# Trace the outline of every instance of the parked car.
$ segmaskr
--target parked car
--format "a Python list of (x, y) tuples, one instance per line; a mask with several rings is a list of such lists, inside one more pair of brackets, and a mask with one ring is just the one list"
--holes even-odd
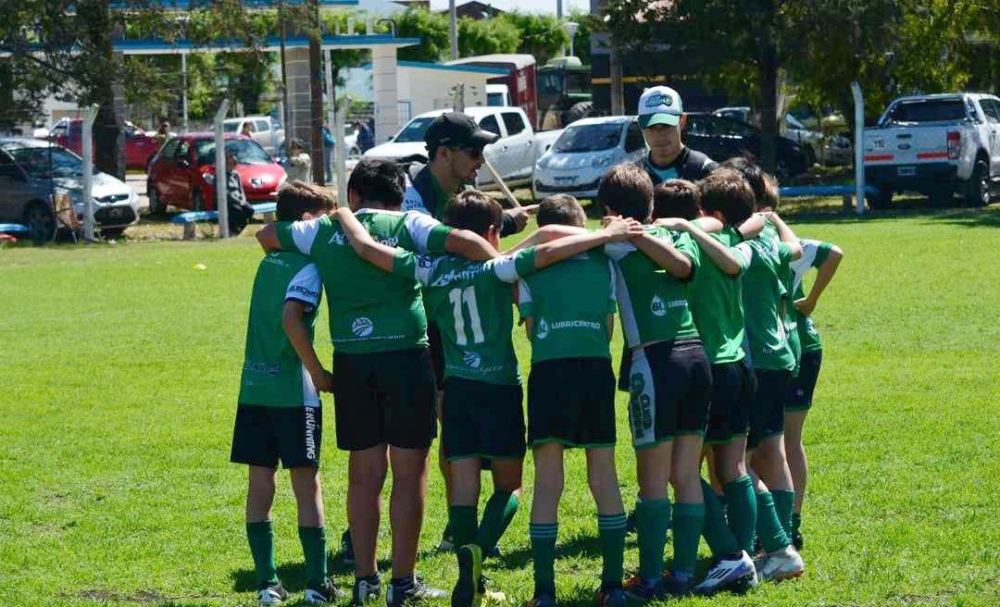
[[(500, 135), (500, 140), (484, 148), (484, 155), (508, 186), (530, 183), (538, 153), (538, 148), (534, 132), (523, 110), (518, 107), (501, 107), (480, 106), (465, 108), (465, 113), (472, 117), (482, 129)], [(397, 160), (402, 163), (427, 162), (427, 152), (423, 134), (434, 119), (450, 110), (435, 110), (417, 116), (408, 123), (387, 143), (377, 146), (365, 152), (364, 156)], [(485, 170), (480, 170), (476, 180), (476, 187), (495, 187), (492, 176)]]
[(906, 190), (918, 191), (941, 203), (949, 202), (956, 193), (962, 194), (968, 206), (981, 206), (990, 203), (991, 191), (1000, 188), (1000, 98), (988, 94), (954, 93), (902, 97), (892, 102), (873, 127), (864, 130), (864, 156), (866, 181), (880, 190), (869, 202), (875, 208), (884, 208), (890, 205), (894, 193)]
[[(761, 130), (744, 122), (707, 113), (688, 113), (682, 132), (683, 141), (689, 148), (708, 154), (713, 160), (720, 161), (746, 153), (760, 157)], [(804, 173), (809, 167), (806, 155), (796, 142), (786, 137), (779, 136), (776, 140), (777, 165), (776, 172), (779, 179)]]
[(227, 119), (223, 123), (223, 132), (229, 134), (243, 134), (244, 127), (248, 125), (251, 132), (250, 137), (266, 150), (270, 155), (280, 155), (278, 151), (284, 149), (285, 139), (285, 131), (278, 123), (269, 116), (258, 115)]
[(599, 181), (609, 167), (625, 162), (641, 160), (647, 149), (642, 133), (635, 116), (611, 116), (580, 119), (567, 127), (547, 152), (536, 163), (533, 181), (533, 193), (536, 199), (558, 193), (572, 194), (578, 198), (596, 198)]
[[(149, 135), (130, 122), (125, 121), (124, 125), (125, 147), (125, 159), (126, 167), (130, 169), (146, 169), (150, 161), (159, 149), (162, 141)], [(49, 139), (59, 145), (72, 151), (78, 155), (82, 154), (82, 132), (83, 120), (63, 118), (49, 131)]]
[[(83, 160), (67, 149), (45, 140), (29, 138), (0, 138), (0, 222), (20, 223), (29, 227), (28, 237), (37, 242), (50, 242), (59, 230), (84, 221), (83, 180)], [(137, 222), (139, 218), (137, 194), (130, 186), (108, 174), (95, 171), (92, 180), (95, 225), (105, 238), (118, 238), (128, 226)], [(68, 196), (69, 207), (58, 209), (62, 213), (73, 213), (70, 217), (56, 215), (59, 201)]]
[[(215, 139), (213, 133), (190, 133), (169, 139), (151, 163), (147, 179), (150, 213), (163, 213), (168, 205), (195, 210), (215, 210)], [(225, 136), (226, 152), (236, 154), (237, 166), (248, 201), (252, 203), (276, 200), (278, 187), (283, 184), (287, 177), (284, 169), (255, 141), (245, 136), (230, 134)]]

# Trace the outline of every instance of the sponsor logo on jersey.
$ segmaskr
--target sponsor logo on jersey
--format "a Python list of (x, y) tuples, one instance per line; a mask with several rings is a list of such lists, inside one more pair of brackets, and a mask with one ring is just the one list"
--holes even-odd
[(374, 325), (370, 319), (366, 317), (358, 317), (352, 322), (351, 329), (354, 334), (358, 337), (367, 337), (371, 335), (374, 329)]
[(328, 241), (328, 244), (333, 244), (339, 246), (344, 246), (348, 245), (348, 240), (345, 234), (341, 232), (337, 232), (332, 235)]
[(280, 374), (281, 370), (281, 364), (277, 363), (254, 362), (247, 360), (244, 365), (244, 370), (251, 373), (264, 374), (274, 377)]
[(469, 351), (465, 351), (463, 354), (463, 361), (467, 366), (471, 368), (476, 369), (480, 368), (482, 361), (481, 357), (478, 353)]
[(317, 460), (317, 455), (315, 435), (316, 427), (316, 413), (317, 409), (312, 407), (305, 407), (305, 435), (306, 457), (311, 461)]
[(640, 444), (646, 442), (653, 429), (653, 404), (650, 394), (646, 392), (646, 384), (644, 375), (639, 371), (630, 375), (630, 419), (635, 443)]
[(539, 339), (544, 339), (548, 336), (549, 332), (549, 326), (546, 320), (543, 318), (540, 319), (536, 328), (536, 337)]
[(317, 299), (319, 297), (319, 293), (310, 289), (305, 286), (301, 285), (294, 285), (289, 289), (292, 293), (301, 295), (306, 298), (313, 300)]
[(655, 295), (651, 302), (650, 307), (651, 312), (654, 316), (661, 317), (665, 316), (667, 312), (665, 302), (657, 295)]

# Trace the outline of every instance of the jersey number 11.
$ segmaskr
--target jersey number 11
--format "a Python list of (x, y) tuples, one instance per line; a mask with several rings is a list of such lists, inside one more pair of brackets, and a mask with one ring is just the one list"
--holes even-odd
[(471, 285), (464, 289), (456, 288), (449, 291), (449, 300), (452, 304), (455, 321), (456, 342), (460, 346), (465, 346), (468, 342), (465, 332), (465, 321), (462, 307), (463, 301), (468, 308), (473, 336), (473, 343), (479, 344), (485, 341), (477, 306), (475, 291)]

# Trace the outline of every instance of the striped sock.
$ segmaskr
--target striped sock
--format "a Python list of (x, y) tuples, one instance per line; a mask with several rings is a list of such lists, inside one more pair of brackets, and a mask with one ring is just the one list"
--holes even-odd
[(621, 588), (623, 573), (624, 545), (625, 541), (627, 517), (625, 513), (598, 515), (599, 539), (603, 561), (602, 576), (602, 589)]
[(558, 534), (558, 523), (545, 524), (539, 523), (529, 523), (529, 532), (534, 570), (535, 596), (547, 595), (555, 598), (554, 567), (556, 538)]

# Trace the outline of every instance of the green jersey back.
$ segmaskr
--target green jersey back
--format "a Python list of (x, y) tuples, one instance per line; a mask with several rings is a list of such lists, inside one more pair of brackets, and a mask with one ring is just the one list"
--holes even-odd
[[(695, 338), (699, 336), (686, 298), (684, 282), (670, 274), (630, 243), (623, 242), (606, 244), (605, 251), (617, 266), (617, 296), (623, 330), (630, 348), (655, 342)], [(699, 250), (689, 235), (655, 226), (646, 226), (647, 232), (656, 238), (672, 240), (673, 246), (692, 261), (694, 275), (701, 271)]]
[(614, 269), (608, 258), (600, 251), (591, 250), (554, 264), (518, 282), (519, 311), (522, 316), (532, 318), (532, 363), (565, 358), (610, 358), (608, 317), (615, 312), (615, 294)]
[(513, 315), (513, 283), (535, 271), (534, 247), (530, 247), (510, 256), (503, 256), (484, 262), (477, 262), (450, 255), (437, 257), (419, 256), (402, 250), (398, 252), (393, 267), (393, 273), (419, 282), (423, 287), (424, 304), (430, 320), (439, 326), (444, 354), (444, 377), (457, 377), (494, 384), (520, 384), (517, 361), (512, 343)]
[(745, 333), (745, 324), (741, 276), (750, 266), (750, 257), (742, 250), (733, 247), (743, 239), (734, 228), (727, 226), (720, 232), (711, 234), (712, 238), (729, 248), (740, 264), (741, 274), (733, 276), (724, 273), (709, 258), (704, 261), (687, 284), (687, 296), (693, 318), (707, 355), (711, 364), (725, 364), (742, 360), (745, 356), (742, 346)]
[(782, 263), (786, 263), (792, 258), (789, 245), (762, 236), (739, 244), (736, 248), (742, 250), (743, 254), (750, 257), (750, 266), (742, 276), (742, 290), (747, 332), (752, 363), (755, 368), (774, 370), (793, 370), (797, 364), (789, 345), (780, 311), (782, 298), (786, 292), (779, 274)]
[(305, 321), (308, 325), (309, 337), (313, 338), (316, 313), (321, 297), (322, 284), (315, 265), (297, 253), (271, 252), (259, 264), (252, 291), (239, 398), (239, 404), (278, 407), (319, 407), (320, 401), (311, 379), (289, 341), (282, 324), (283, 309), (286, 301), (293, 300), (303, 303), (306, 307)]
[[(832, 244), (815, 240), (800, 240), (803, 251), (802, 257), (790, 264), (793, 275), (793, 293), (792, 304), (796, 300), (805, 297), (802, 285), (803, 279), (810, 268), (819, 268), (827, 259), (832, 248)], [(823, 349), (819, 334), (811, 317), (805, 316), (792, 305), (791, 311), (796, 321), (802, 352), (809, 352)]]
[[(278, 224), (277, 234), (283, 250), (301, 251), (315, 263), (327, 293), (329, 314), (330, 332), (334, 347), (341, 353), (369, 353), (407, 349), (426, 346), (426, 318), (418, 285), (414, 279), (385, 273), (356, 255), (339, 223), (327, 216), (311, 220)], [(433, 218), (417, 212), (399, 212), (360, 210), (355, 214), (374, 239), (384, 244), (420, 253), (445, 253), (444, 245), (450, 229)]]

